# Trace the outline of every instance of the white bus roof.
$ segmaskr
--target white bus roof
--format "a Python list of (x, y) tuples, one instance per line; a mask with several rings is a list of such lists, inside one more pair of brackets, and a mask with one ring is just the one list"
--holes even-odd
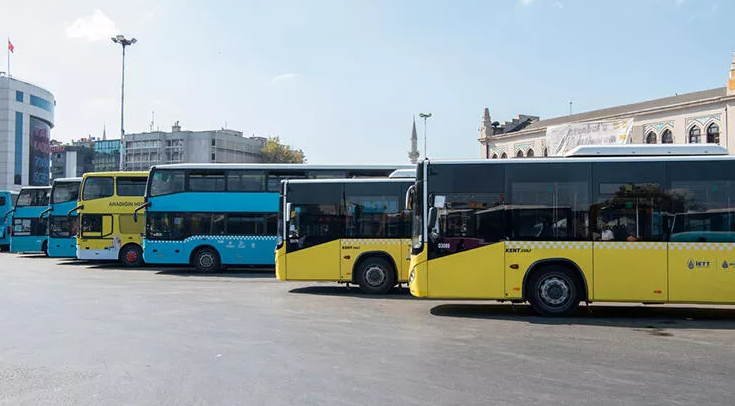
[(289, 184), (329, 184), (333, 183), (337, 184), (342, 183), (415, 183), (415, 178), (343, 178), (341, 179), (299, 179), (281, 180), (282, 183), (286, 182)]
[(68, 178), (58, 178), (53, 180), (54, 183), (69, 182), (81, 182), (83, 178), (81, 177), (72, 177)]
[(589, 145), (577, 146), (563, 156), (566, 157), (617, 157), (621, 156), (625, 157), (630, 156), (690, 156), (713, 155), (728, 155), (728, 150), (717, 144), (690, 144), (684, 145), (662, 144), (657, 144), (653, 145), (608, 145), (604, 146), (594, 145)]
[(416, 167), (411, 167), (413, 168), (399, 169), (398, 169), (391, 173), (388, 177), (391, 178), (415, 178), (416, 176)]
[(266, 164), (258, 163), (252, 164), (248, 163), (232, 164), (221, 163), (223, 164), (211, 163), (200, 164), (192, 163), (176, 164), (155, 165), (150, 169), (281, 169), (292, 170), (299, 169), (322, 170), (363, 169), (393, 170), (404, 168), (410, 168), (413, 166), (404, 164), (400, 165), (371, 165), (367, 164), (351, 165), (323, 165), (301, 164)]
[(49, 189), (52, 187), (50, 186), (23, 186), (21, 189), (21, 191), (26, 190), (44, 190)]

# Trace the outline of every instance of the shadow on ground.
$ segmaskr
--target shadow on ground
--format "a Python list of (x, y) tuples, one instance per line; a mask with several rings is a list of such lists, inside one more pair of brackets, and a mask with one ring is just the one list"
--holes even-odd
[(429, 311), (434, 316), (516, 321), (530, 323), (552, 325), (581, 325), (638, 328), (643, 329), (653, 335), (664, 336), (672, 335), (665, 329), (724, 329), (735, 330), (735, 309), (691, 307), (657, 306), (653, 307), (637, 306), (611, 306), (607, 305), (581, 306), (574, 316), (563, 318), (548, 318), (539, 316), (527, 305), (493, 304), (442, 304), (434, 307)]
[(225, 271), (213, 273), (196, 273), (193, 269), (188, 267), (172, 268), (154, 268), (157, 275), (167, 275), (181, 277), (205, 278), (212, 277), (237, 278), (248, 278), (255, 279), (260, 278), (269, 279), (275, 279), (275, 274), (273, 268), (229, 268)]
[(409, 300), (414, 299), (409, 293), (409, 289), (404, 287), (400, 288), (396, 287), (392, 289), (385, 295), (379, 295), (365, 294), (359, 287), (349, 286), (351, 287), (341, 286), (312, 286), (306, 287), (296, 288), (289, 291), (290, 293), (316, 295), (327, 296), (352, 296), (362, 298), (389, 300)]

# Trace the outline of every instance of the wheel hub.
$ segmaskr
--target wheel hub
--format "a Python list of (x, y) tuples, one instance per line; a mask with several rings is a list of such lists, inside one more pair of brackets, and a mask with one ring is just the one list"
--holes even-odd
[(542, 282), (539, 289), (541, 299), (547, 304), (553, 306), (558, 306), (568, 301), (571, 296), (571, 289), (568, 282), (561, 278), (555, 276), (546, 279)]
[(137, 258), (138, 256), (136, 252), (131, 250), (126, 253), (126, 258), (128, 262), (133, 262), (137, 261)]
[(207, 268), (211, 267), (214, 263), (214, 259), (212, 255), (210, 254), (205, 254), (201, 256), (200, 257), (199, 262), (202, 267)]
[(385, 281), (386, 277), (386, 271), (381, 266), (375, 265), (371, 265), (365, 272), (365, 279), (368, 284), (372, 286), (380, 286)]

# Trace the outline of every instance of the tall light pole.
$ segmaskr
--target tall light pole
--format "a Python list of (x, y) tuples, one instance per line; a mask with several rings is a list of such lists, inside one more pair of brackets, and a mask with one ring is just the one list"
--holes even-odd
[(121, 45), (122, 49), (122, 70), (121, 93), (121, 104), (120, 145), (120, 170), (124, 169), (123, 165), (124, 151), (124, 137), (125, 133), (124, 126), (124, 93), (125, 71), (125, 53), (126, 47), (134, 44), (138, 41), (135, 38), (127, 39), (122, 35), (118, 35), (110, 39), (115, 43)]
[(424, 119), (424, 157), (426, 160), (427, 156), (427, 142), (426, 133), (427, 123), (427, 119), (432, 116), (432, 113), (420, 113), (419, 116)]

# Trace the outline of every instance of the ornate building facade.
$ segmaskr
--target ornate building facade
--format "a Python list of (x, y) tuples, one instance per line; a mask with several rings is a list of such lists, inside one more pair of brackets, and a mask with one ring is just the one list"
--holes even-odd
[(612, 120), (632, 118), (634, 123), (630, 133), (631, 143), (647, 144), (668, 143), (682, 144), (703, 143), (715, 143), (725, 147), (731, 154), (735, 153), (735, 139), (730, 144), (728, 134), (735, 134), (735, 55), (730, 67), (727, 86), (664, 98), (542, 120), (535, 116), (520, 115), (516, 119), (502, 124), (492, 121), (489, 110), (485, 108), (478, 140), (481, 146), (481, 156), (486, 159), (518, 158), (547, 156), (545, 135), (548, 127), (572, 123)]

